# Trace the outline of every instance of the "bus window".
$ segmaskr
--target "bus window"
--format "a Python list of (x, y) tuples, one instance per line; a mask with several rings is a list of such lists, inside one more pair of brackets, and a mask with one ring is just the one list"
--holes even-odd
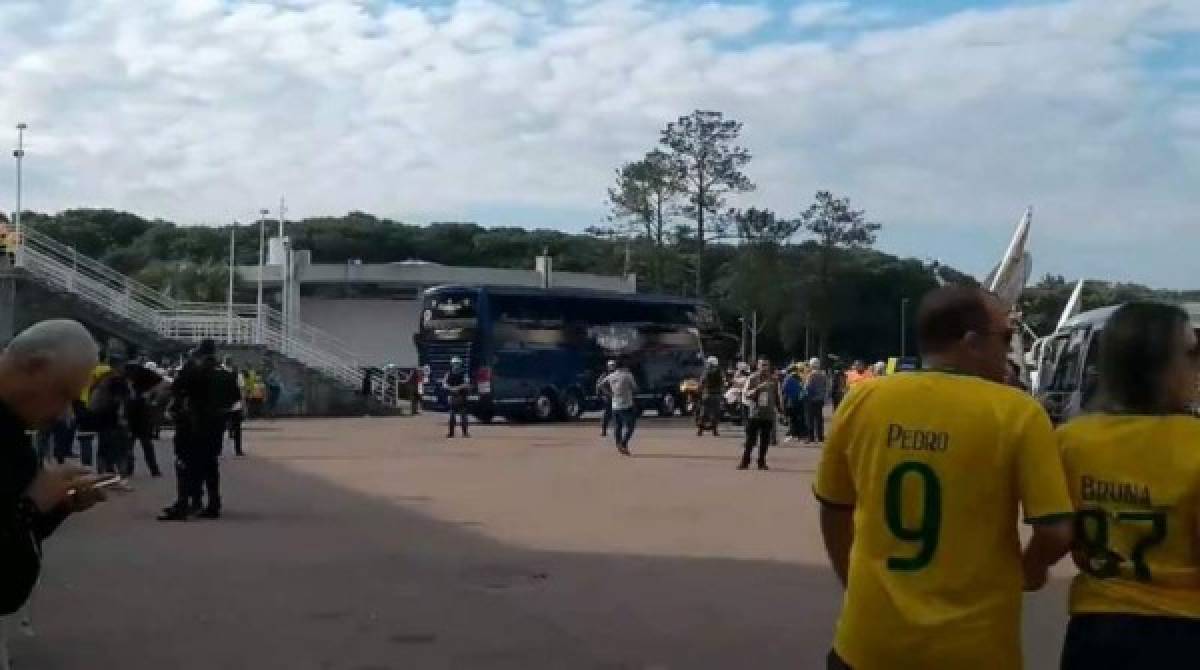
[(1098, 354), (1100, 347), (1100, 337), (1089, 338), (1086, 356), (1084, 360), (1081, 390), (1081, 408), (1090, 408), (1098, 390), (1099, 384)]
[(1084, 328), (1076, 331), (1071, 334), (1056, 363), (1053, 367), (1053, 374), (1047, 387), (1047, 391), (1064, 392), (1070, 392), (1078, 389), (1081, 379), (1083, 359), (1085, 353), (1084, 348), (1088, 341), (1089, 329)]

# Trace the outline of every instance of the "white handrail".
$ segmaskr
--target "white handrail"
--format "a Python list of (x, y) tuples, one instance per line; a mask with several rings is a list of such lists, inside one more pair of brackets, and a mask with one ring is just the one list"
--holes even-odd
[[(50, 237), (25, 227), (15, 251), (19, 266), (41, 282), (74, 295), (118, 317), (134, 323), (163, 337), (179, 341), (194, 342), (209, 339), (228, 344), (264, 346), (268, 350), (282, 354), (354, 388), (362, 384), (363, 373), (359, 358), (344, 341), (307, 324), (296, 322), (285, 325), (279, 311), (264, 305), (261, 320), (255, 304), (235, 303), (231, 314), (229, 304), (181, 302), (126, 276)], [(385, 403), (389, 386), (380, 374), (372, 378), (370, 392)]]

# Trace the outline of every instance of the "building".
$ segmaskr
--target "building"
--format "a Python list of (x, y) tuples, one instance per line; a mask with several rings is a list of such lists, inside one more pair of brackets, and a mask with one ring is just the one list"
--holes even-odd
[[(380, 264), (365, 264), (354, 260), (338, 264), (311, 264), (309, 251), (295, 251), (290, 254), (292, 269), (289, 285), (291, 320), (300, 321), (340, 338), (368, 366), (398, 365), (415, 366), (418, 360), (413, 338), (418, 329), (422, 291), (431, 287), (446, 284), (537, 287), (580, 288), (627, 293), (636, 293), (636, 275), (626, 277), (552, 271), (550, 257), (537, 257), (532, 270), (450, 266), (414, 260)], [(263, 271), (264, 301), (279, 309), (282, 304), (283, 248), (275, 238), (271, 240), (268, 262)], [(241, 266), (238, 274), (247, 287), (256, 286), (259, 276), (258, 266)]]

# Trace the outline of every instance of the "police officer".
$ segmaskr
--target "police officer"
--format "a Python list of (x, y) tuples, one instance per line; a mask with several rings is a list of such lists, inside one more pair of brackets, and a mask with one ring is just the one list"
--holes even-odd
[(175, 397), (177, 474), (179, 494), (175, 505), (166, 509), (160, 519), (167, 521), (185, 520), (199, 505), (202, 493), (207, 492), (207, 505), (197, 516), (212, 519), (219, 518), (222, 504), (220, 489), (218, 457), (222, 447), (227, 415), (239, 397), (236, 381), (232, 373), (221, 368), (216, 360), (215, 343), (211, 340), (204, 340), (182, 370), (172, 386)]
[(700, 393), (701, 400), (698, 408), (696, 421), (697, 425), (697, 436), (702, 435), (705, 430), (711, 429), (714, 436), (719, 436), (719, 426), (721, 415), (721, 405), (724, 388), (724, 377), (719, 367), (719, 360), (715, 357), (709, 357), (706, 361), (706, 368), (701, 380)]
[(461, 423), (461, 431), (464, 438), (469, 437), (468, 426), (468, 397), (470, 386), (470, 380), (463, 367), (463, 360), (456, 356), (451, 359), (451, 367), (449, 372), (443, 377), (442, 384), (447, 396), (447, 400), (449, 416), (447, 438), (454, 438), (456, 414)]

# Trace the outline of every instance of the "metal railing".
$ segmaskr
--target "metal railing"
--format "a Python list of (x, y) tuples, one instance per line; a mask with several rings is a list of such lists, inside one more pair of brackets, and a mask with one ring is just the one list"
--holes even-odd
[[(279, 311), (265, 305), (260, 313), (255, 304), (238, 303), (232, 304), (180, 302), (93, 259), (78, 253), (75, 249), (25, 226), (14, 250), (16, 265), (44, 284), (71, 294), (107, 312), (166, 338), (189, 342), (211, 339), (220, 343), (239, 345), (259, 345), (293, 359), (353, 388), (362, 386), (363, 372), (359, 357), (339, 338), (304, 323), (285, 323)], [(379, 375), (371, 380), (369, 392), (386, 404), (392, 385)]]

